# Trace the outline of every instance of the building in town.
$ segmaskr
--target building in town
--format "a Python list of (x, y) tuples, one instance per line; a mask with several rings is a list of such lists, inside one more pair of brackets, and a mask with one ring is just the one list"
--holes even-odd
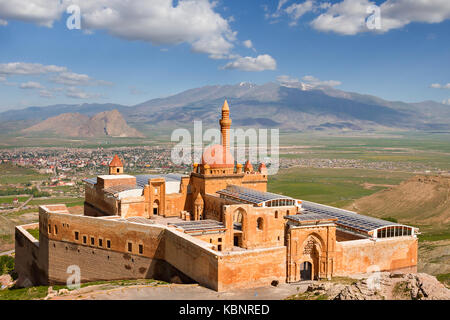
[(417, 263), (417, 228), (370, 217), (353, 212), (273, 193), (267, 192), (267, 168), (262, 162), (255, 171), (250, 161), (244, 164), (236, 163), (230, 151), (229, 130), (232, 123), (229, 106), (225, 100), (220, 120), (221, 144), (211, 146), (204, 151), (201, 163), (193, 163), (191, 174), (127, 175), (122, 162), (117, 156), (111, 161), (108, 174), (85, 180), (84, 215), (71, 214), (65, 205), (44, 205), (39, 208), (39, 242), (26, 231), (31, 225), (16, 227), (16, 270), (19, 275), (19, 283), (47, 284), (66, 283), (69, 266), (79, 266), (81, 281), (145, 278), (155, 278), (168, 281), (195, 282), (218, 291), (262, 286), (278, 282), (293, 282), (377, 271), (415, 271)]

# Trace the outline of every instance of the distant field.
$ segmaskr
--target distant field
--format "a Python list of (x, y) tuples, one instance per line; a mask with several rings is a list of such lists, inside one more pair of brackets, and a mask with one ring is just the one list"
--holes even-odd
[(22, 196), (18, 197), (14, 196), (0, 196), (0, 204), (3, 203), (13, 204), (13, 200), (17, 198), (19, 202), (25, 202), (31, 196)]
[[(289, 159), (300, 158), (309, 159), (314, 158), (337, 159), (357, 159), (369, 162), (376, 162), (380, 161), (393, 162), (405, 162), (439, 168), (445, 170), (450, 170), (450, 134), (416, 133), (391, 133), (384, 135), (380, 133), (371, 135), (367, 134), (359, 136), (329, 135), (325, 134), (287, 133), (280, 133), (280, 147), (289, 146), (289, 149), (284, 148), (280, 149), (280, 157)], [(294, 146), (301, 146), (301, 149), (293, 149)], [(291, 153), (297, 151), (302, 153)]]
[(44, 174), (40, 174), (33, 170), (32, 169), (14, 166), (10, 164), (0, 163), (0, 186), (6, 184), (26, 184), (31, 181), (35, 181), (44, 180), (48, 179), (49, 175)]
[[(342, 207), (348, 204), (354, 200), (376, 192), (387, 187), (376, 185), (395, 185), (412, 176), (414, 174), (399, 172), (391, 172), (361, 169), (339, 169), (317, 168), (290, 168), (292, 169), (281, 170), (277, 175), (269, 177), (268, 190), (271, 192), (280, 193), (297, 198), (321, 203), (334, 206)], [(363, 185), (368, 183), (374, 186), (369, 189)]]
[(49, 198), (47, 199), (42, 199), (36, 200), (34, 199), (29, 202), (28, 205), (37, 205), (56, 204), (66, 204), (68, 207), (73, 206), (83, 205), (85, 199), (81, 198)]

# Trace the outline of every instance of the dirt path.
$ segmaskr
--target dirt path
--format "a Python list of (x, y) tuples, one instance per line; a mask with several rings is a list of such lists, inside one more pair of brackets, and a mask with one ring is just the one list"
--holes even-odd
[(95, 289), (91, 291), (87, 288), (80, 289), (72, 292), (68, 295), (54, 297), (54, 299), (100, 300), (199, 300), (231, 300), (235, 299), (254, 300), (264, 300), (283, 299), (300, 291), (306, 290), (309, 282), (303, 282), (300, 284), (280, 284), (276, 287), (271, 286), (258, 288), (234, 290), (229, 292), (217, 292), (195, 284), (191, 285), (172, 284), (155, 286), (149, 285), (122, 287), (104, 290)]

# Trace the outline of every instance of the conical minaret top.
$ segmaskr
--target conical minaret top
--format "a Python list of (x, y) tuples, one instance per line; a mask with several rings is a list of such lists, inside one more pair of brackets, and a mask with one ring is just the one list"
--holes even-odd
[(229, 130), (231, 126), (232, 121), (229, 116), (230, 112), (227, 100), (225, 100), (223, 105), (222, 108), (222, 118), (220, 121), (221, 130), (222, 146), (226, 148), (226, 150), (229, 150)]

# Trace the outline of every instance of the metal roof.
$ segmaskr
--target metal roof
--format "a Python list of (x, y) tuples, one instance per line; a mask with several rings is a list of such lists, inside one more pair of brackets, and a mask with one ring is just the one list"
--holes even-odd
[[(138, 188), (143, 188), (148, 184), (148, 180), (150, 179), (159, 178), (164, 178), (166, 182), (175, 181), (181, 181), (181, 178), (187, 176), (180, 174), (172, 173), (170, 174), (156, 174), (136, 175), (136, 184)], [(94, 185), (97, 183), (97, 177), (93, 177), (95, 178), (88, 178), (83, 181)]]
[(150, 225), (155, 223), (154, 222), (146, 218), (142, 217), (130, 217), (126, 218), (127, 221), (135, 223)]
[(89, 178), (82, 181), (95, 185), (97, 182), (97, 177), (93, 178)]
[(312, 213), (304, 213), (302, 214), (301, 214), (285, 216), (285, 218), (291, 220), (301, 222), (308, 222), (326, 220), (334, 221), (339, 220), (335, 217), (324, 214)]
[(138, 186), (144, 188), (148, 183), (149, 179), (162, 178), (164, 178), (166, 182), (175, 181), (181, 181), (181, 178), (186, 176), (184, 175), (179, 174), (175, 174), (171, 173), (173, 174), (165, 174), (155, 175), (151, 174), (141, 175), (136, 175), (136, 182)]
[(105, 189), (104, 190), (105, 194), (106, 193), (114, 194), (130, 190), (143, 189), (135, 185), (115, 185), (117, 186), (112, 186)]
[(375, 230), (382, 227), (391, 226), (403, 226), (403, 225), (396, 223), (391, 222), (376, 218), (370, 217), (346, 210), (328, 206), (319, 204), (312, 202), (306, 201), (302, 201), (302, 211), (306, 214), (310, 214), (312, 213), (334, 217), (338, 219), (336, 223), (339, 227), (340, 226), (360, 231), (366, 233)]
[(183, 229), (186, 233), (196, 232), (213, 231), (211, 230), (225, 229), (225, 225), (222, 223), (215, 220), (211, 220), (207, 219), (209, 220), (204, 220), (192, 221), (182, 222), (168, 223), (168, 225), (172, 225), (179, 228)]
[(234, 185), (228, 185), (226, 189), (223, 189), (216, 192), (218, 194), (233, 198), (238, 201), (241, 200), (244, 202), (255, 204), (255, 205), (263, 203), (267, 201), (280, 199), (296, 200), (292, 198), (287, 196), (272, 193), (268, 192), (263, 192), (252, 189)]

